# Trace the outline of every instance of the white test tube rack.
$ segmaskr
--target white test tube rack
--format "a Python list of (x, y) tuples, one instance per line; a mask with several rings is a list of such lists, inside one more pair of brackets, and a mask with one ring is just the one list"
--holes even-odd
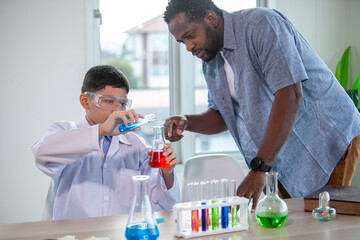
[[(175, 217), (175, 224), (174, 235), (178, 237), (182, 237), (186, 239), (191, 238), (219, 234), (232, 232), (239, 231), (248, 230), (249, 226), (248, 221), (248, 209), (249, 199), (242, 197), (235, 196), (223, 198), (215, 199), (216, 203), (211, 203), (212, 201), (207, 201), (206, 205), (200, 204), (205, 201), (196, 201), (190, 202), (178, 203), (173, 206), (173, 209)], [(212, 230), (210, 225), (208, 231), (202, 231), (199, 216), (199, 232), (193, 231), (192, 232), (189, 221), (191, 221), (189, 216), (186, 220), (186, 215), (190, 215), (190, 211), (194, 210), (209, 209), (225, 207), (225, 206), (238, 208), (240, 210), (237, 210), (236, 225), (233, 227), (231, 223), (229, 223), (227, 228), (222, 228), (219, 221), (219, 226), (216, 230)], [(221, 219), (220, 215), (218, 219)]]

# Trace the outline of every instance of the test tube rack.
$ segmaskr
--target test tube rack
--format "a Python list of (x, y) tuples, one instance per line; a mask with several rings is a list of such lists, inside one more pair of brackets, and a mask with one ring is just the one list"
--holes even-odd
[[(175, 224), (174, 235), (178, 237), (182, 237), (186, 239), (191, 238), (219, 234), (232, 232), (239, 231), (248, 230), (249, 226), (248, 221), (248, 207), (249, 201), (247, 198), (235, 196), (231, 196), (233, 197), (228, 197), (216, 199), (211, 200), (206, 202), (206, 205), (203, 205), (204, 201), (198, 201), (178, 203), (173, 206), (173, 209), (175, 217)], [(206, 231), (202, 231), (200, 226), (198, 231), (192, 231), (190, 224), (190, 217), (191, 211), (195, 210), (210, 209), (217, 208), (221, 209), (221, 207), (236, 207), (236, 222), (235, 226), (229, 224), (227, 228), (222, 228), (219, 221), (219, 226), (215, 231), (210, 228)]]

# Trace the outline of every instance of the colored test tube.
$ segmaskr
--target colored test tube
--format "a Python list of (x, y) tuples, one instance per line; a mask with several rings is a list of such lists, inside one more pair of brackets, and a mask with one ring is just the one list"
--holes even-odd
[[(191, 210), (191, 228), (193, 232), (198, 232), (199, 230), (199, 210), (197, 209), (193, 210)], [(191, 189), (191, 197), (193, 202), (199, 200), (199, 182), (193, 182)]]
[[(214, 199), (218, 198), (219, 185), (219, 181), (217, 180), (211, 180), (210, 183), (210, 197), (212, 200), (210, 201), (214, 204), (218, 202)], [(219, 227), (219, 211), (218, 207), (215, 207), (211, 209), (211, 224), (212, 230), (217, 230)]]
[[(224, 228), (228, 228), (229, 220), (229, 207), (227, 206), (222, 206), (221, 209), (221, 227)], [(225, 198), (228, 196), (228, 179), (220, 179), (220, 197), (223, 198), (222, 202), (226, 202)]]
[[(209, 182), (201, 181), (200, 184), (200, 197), (201, 203), (202, 205), (206, 205), (206, 201), (208, 198), (209, 193), (208, 192), (208, 186)], [(208, 231), (209, 223), (209, 212), (207, 208), (203, 209), (201, 209), (201, 225), (202, 231)]]
[[(236, 196), (237, 188), (236, 190), (237, 184), (236, 179), (231, 179), (229, 183), (229, 196)], [(237, 213), (236, 206), (231, 206), (231, 226), (232, 228), (236, 227), (237, 223), (236, 218), (237, 216), (236, 211)]]

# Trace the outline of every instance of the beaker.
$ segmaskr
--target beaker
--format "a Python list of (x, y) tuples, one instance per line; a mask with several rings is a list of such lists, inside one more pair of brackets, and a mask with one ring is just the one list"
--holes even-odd
[(260, 200), (257, 205), (255, 211), (255, 215), (257, 220), (261, 226), (268, 228), (277, 228), (281, 226), (285, 223), (288, 216), (288, 209), (286, 204), (278, 195), (278, 172), (266, 172), (266, 193), (265, 197)]
[(127, 223), (125, 234), (126, 239), (131, 240), (155, 240), (159, 237), (159, 233), (151, 206), (151, 205), (148, 193), (148, 188), (149, 176), (145, 175), (141, 175), (137, 176), (132, 176), (132, 180), (134, 185), (134, 196)]
[(153, 168), (166, 168), (170, 166), (170, 162), (166, 161), (166, 157), (164, 155), (163, 157), (164, 148), (165, 144), (166, 144), (164, 136), (164, 127), (162, 126), (154, 126), (153, 128), (154, 134), (154, 138), (150, 155), (149, 162), (149, 166)]

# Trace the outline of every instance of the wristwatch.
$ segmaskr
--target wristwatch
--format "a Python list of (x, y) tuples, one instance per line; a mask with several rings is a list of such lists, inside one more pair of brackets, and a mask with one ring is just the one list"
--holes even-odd
[(264, 162), (261, 158), (257, 157), (256, 157), (251, 160), (250, 165), (251, 170), (256, 171), (260, 171), (269, 172), (271, 170), (271, 166), (268, 165), (264, 163)]

